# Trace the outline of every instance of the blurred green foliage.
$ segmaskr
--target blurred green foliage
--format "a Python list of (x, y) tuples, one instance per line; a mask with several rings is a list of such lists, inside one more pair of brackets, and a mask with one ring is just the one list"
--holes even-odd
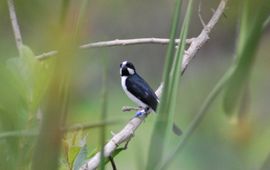
[(270, 9), (268, 0), (258, 4), (253, 1), (248, 0), (250, 1), (242, 2), (243, 9), (242, 9), (240, 30), (240, 34), (238, 39), (237, 50), (235, 60), (235, 65), (236, 69), (233, 76), (232, 75), (231, 80), (225, 93), (224, 104), (224, 110), (228, 115), (232, 115), (235, 111), (235, 107), (240, 103), (239, 99), (243, 100), (244, 93), (248, 93), (249, 89), (248, 86), (250, 73), (256, 57), (256, 51), (259, 44), (260, 39), (262, 35), (264, 22), (266, 21), (269, 16), (269, 11)]

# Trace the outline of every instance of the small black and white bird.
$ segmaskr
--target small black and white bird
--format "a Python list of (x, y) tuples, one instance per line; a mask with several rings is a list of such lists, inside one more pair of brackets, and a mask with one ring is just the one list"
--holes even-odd
[[(130, 99), (136, 103), (139, 106), (146, 109), (152, 109), (155, 113), (159, 102), (158, 98), (155, 93), (144, 79), (138, 74), (137, 74), (136, 70), (134, 66), (131, 62), (125, 61), (120, 64), (120, 66), (121, 84), (124, 91)], [(175, 134), (179, 135), (183, 132), (174, 124), (173, 125), (173, 130)]]

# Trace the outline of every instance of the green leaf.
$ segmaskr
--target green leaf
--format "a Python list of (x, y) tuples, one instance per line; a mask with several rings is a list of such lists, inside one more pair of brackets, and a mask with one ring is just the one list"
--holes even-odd
[(87, 159), (89, 159), (93, 157), (98, 151), (98, 149), (96, 148), (90, 152), (87, 157)]
[[(85, 147), (86, 143), (86, 141), (87, 135), (83, 135), (83, 131), (81, 129), (80, 131), (69, 134), (68, 133), (63, 141), (63, 145), (65, 156), (65, 158), (69, 168), (70, 169), (74, 168), (76, 160), (77, 159), (79, 159), (78, 161), (80, 162), (80, 158), (82, 156), (78, 154), (83, 154), (82, 151), (83, 147)], [(84, 159), (84, 161), (87, 157), (87, 154)]]
[(38, 108), (42, 98), (46, 92), (49, 81), (49, 78), (51, 74), (50, 65), (50, 60), (44, 61), (38, 61), (31, 49), (27, 46), (23, 45), (20, 50), (20, 57), (11, 58), (7, 62), (7, 67), (12, 74), (12, 80), (15, 85), (17, 91), (21, 96), (21, 97), (25, 102), (28, 108), (28, 112), (32, 115), (29, 115), (33, 117)]
[(73, 164), (73, 170), (79, 170), (80, 167), (85, 163), (87, 156), (87, 147), (85, 144), (79, 151), (79, 152), (76, 157)]
[(182, 63), (185, 49), (186, 45), (186, 41), (189, 27), (192, 10), (193, 0), (190, 0), (188, 4), (186, 13), (185, 17), (181, 31), (179, 38), (179, 39), (183, 40), (179, 43), (177, 50), (175, 54), (174, 59), (173, 65), (171, 69), (170, 80), (169, 103), (169, 121), (170, 125), (169, 128), (175, 125), (173, 121), (174, 121), (175, 110), (176, 106), (176, 99), (180, 81), (180, 77), (182, 70)]
[(68, 164), (71, 166), (69, 167), (73, 167), (73, 164), (82, 147), (78, 146), (72, 146), (69, 148), (68, 155)]

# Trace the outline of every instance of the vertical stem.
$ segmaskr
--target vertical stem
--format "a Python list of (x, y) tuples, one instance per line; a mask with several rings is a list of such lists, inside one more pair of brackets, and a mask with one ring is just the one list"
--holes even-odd
[[(63, 69), (58, 69), (55, 73), (54, 77), (53, 77), (51, 85), (48, 91), (48, 102), (44, 112), (40, 133), (38, 138), (36, 147), (34, 153), (32, 166), (32, 170), (37, 170), (35, 169), (44, 170), (48, 169), (53, 170), (58, 169), (58, 160), (60, 153), (61, 142), (62, 134), (60, 130), (61, 121), (62, 109), (64, 105), (63, 92), (61, 88), (61, 83), (62, 79), (61, 78), (63, 74)], [(57, 59), (61, 57), (57, 56)], [(59, 62), (56, 63), (59, 64)]]
[[(107, 117), (107, 110), (108, 102), (108, 98), (107, 83), (108, 85), (107, 78), (107, 72), (108, 74), (106, 58), (104, 56), (104, 69), (103, 82), (102, 99), (101, 113), (101, 117), (102, 121), (106, 121)], [(106, 136), (106, 125), (104, 126), (102, 126), (100, 130), (101, 130), (100, 133), (101, 149), (100, 159), (101, 161), (100, 166), (100, 170), (104, 170), (105, 169), (105, 165), (104, 148)]]

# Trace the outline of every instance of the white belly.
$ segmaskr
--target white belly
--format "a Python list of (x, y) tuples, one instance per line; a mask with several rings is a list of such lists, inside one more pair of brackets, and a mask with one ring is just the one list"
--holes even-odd
[(148, 106), (142, 102), (138, 99), (132, 94), (128, 91), (126, 87), (125, 82), (127, 78), (127, 76), (122, 76), (121, 79), (121, 84), (124, 91), (130, 99), (134, 102), (139, 106), (143, 107), (144, 108)]

